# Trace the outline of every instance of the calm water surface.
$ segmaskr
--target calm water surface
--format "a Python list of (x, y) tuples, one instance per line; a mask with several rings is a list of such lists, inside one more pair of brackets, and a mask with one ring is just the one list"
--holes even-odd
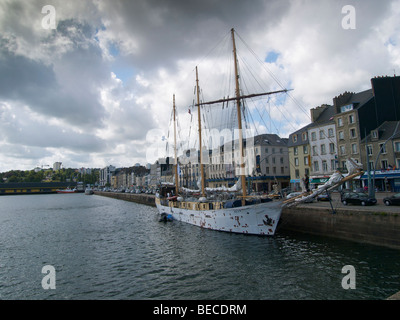
[[(279, 232), (273, 237), (246, 236), (206, 230), (179, 222), (159, 223), (156, 208), (94, 195), (74, 194), (0, 196), (0, 299), (267, 299), (384, 299), (400, 290), (400, 251), (375, 246), (306, 235)], [(343, 290), (341, 283), (344, 276), (341, 272), (344, 265), (353, 265), (356, 271), (356, 289)], [(56, 273), (56, 289), (43, 290), (41, 282), (46, 275), (41, 272), (44, 265), (54, 266)]]

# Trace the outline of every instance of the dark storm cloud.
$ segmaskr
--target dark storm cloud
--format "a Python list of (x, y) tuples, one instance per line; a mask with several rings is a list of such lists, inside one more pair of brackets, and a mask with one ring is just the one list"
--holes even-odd
[(50, 117), (56, 117), (74, 125), (85, 125), (90, 127), (101, 126), (104, 114), (104, 110), (99, 101), (99, 90), (106, 82), (109, 75), (102, 60), (101, 52), (96, 42), (92, 41), (93, 32), (89, 26), (76, 23), (71, 20), (59, 22), (58, 29), (43, 41), (41, 53), (43, 57), (38, 61), (12, 50), (13, 46), (12, 39), (1, 39), (2, 46), (0, 50), (0, 98), (7, 100), (14, 100), (25, 103), (34, 111)]
[[(0, 0), (0, 147), (2, 151), (0, 163), (14, 166), (16, 156), (32, 160), (31, 165), (35, 165), (41, 153), (50, 162), (65, 154), (64, 162), (70, 160), (75, 163), (87, 159), (98, 162), (95, 166), (108, 165), (107, 161), (140, 162), (140, 153), (145, 154), (144, 145), (146, 133), (153, 128), (164, 130), (168, 124), (172, 94), (177, 92), (177, 100), (182, 104), (189, 103), (181, 84), (200, 59), (206, 61), (201, 67), (201, 75), (213, 76), (214, 61), (206, 55), (234, 27), (263, 61), (271, 51), (277, 54), (277, 60), (269, 66), (282, 82), (293, 85), (295, 97), (309, 107), (331, 102), (331, 98), (342, 90), (357, 90), (373, 76), (399, 68), (399, 39), (400, 1), (346, 0), (318, 1), (302, 0), (217, 0), (120, 0), (114, 1)], [(344, 30), (341, 25), (343, 5), (352, 4), (356, 9), (357, 26), (355, 30)], [(41, 25), (43, 5), (53, 5), (57, 13), (57, 29), (45, 30)], [(288, 105), (288, 113), (298, 114), (294, 106)], [(213, 88), (219, 88), (219, 82), (213, 78)]]
[[(233, 27), (238, 29), (242, 33), (251, 33), (251, 29), (263, 28), (278, 21), (280, 16), (290, 7), (277, 0), (266, 1), (258, 0), (252, 1), (232, 0), (176, 1), (170, 0), (164, 1), (158, 0), (116, 1), (102, 3), (101, 9), (104, 19), (107, 23), (107, 29), (116, 43), (120, 45), (123, 54), (128, 54), (131, 58), (133, 63), (143, 69), (172, 66), (179, 59), (202, 56), (206, 54), (210, 48), (210, 44), (214, 44)], [(265, 11), (265, 15), (259, 15)]]

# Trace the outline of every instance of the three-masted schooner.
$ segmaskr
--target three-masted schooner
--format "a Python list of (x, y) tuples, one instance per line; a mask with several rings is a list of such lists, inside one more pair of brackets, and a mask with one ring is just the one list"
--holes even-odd
[[(235, 100), (239, 135), (240, 177), (237, 183), (232, 187), (224, 190), (230, 192), (236, 192), (236, 197), (225, 200), (208, 199), (206, 195), (204, 168), (202, 157), (202, 152), (200, 152), (200, 161), (201, 187), (198, 198), (192, 196), (186, 199), (181, 195), (179, 187), (176, 141), (176, 126), (175, 121), (176, 117), (175, 96), (173, 100), (174, 135), (175, 177), (175, 186), (167, 185), (161, 186), (155, 201), (160, 214), (184, 222), (204, 228), (221, 231), (260, 235), (274, 235), (280, 218), (283, 206), (298, 204), (302, 199), (282, 200), (274, 200), (270, 198), (261, 196), (247, 196), (245, 170), (243, 132), (241, 114), (241, 100), (257, 96), (267, 95), (289, 91), (285, 89), (278, 91), (241, 96), (239, 84), (238, 63), (237, 59), (234, 29), (231, 29), (235, 78), (235, 87), (236, 97), (214, 101), (200, 103), (200, 94), (198, 74), (196, 66), (196, 83), (199, 131), (199, 150), (202, 150), (201, 121), (200, 108), (203, 105)], [(342, 178), (335, 175), (335, 179), (330, 181), (329, 188), (338, 187)]]

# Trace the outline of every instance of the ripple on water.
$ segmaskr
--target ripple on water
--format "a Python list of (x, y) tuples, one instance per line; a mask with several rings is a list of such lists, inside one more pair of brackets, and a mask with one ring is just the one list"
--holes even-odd
[[(274, 237), (246, 236), (206, 230), (175, 221), (171, 223), (160, 223), (155, 208), (98, 196), (76, 195), (57, 195), (2, 197), (2, 208), (0, 215), (0, 299), (7, 299), (338, 299), (383, 299), (398, 291), (400, 284), (399, 272), (400, 258), (397, 251), (383, 248), (312, 236), (280, 232)], [(357, 272), (357, 289), (350, 292), (341, 288), (342, 267), (349, 264), (354, 265)], [(56, 290), (43, 290), (41, 286), (42, 275), (41, 268), (47, 264), (53, 265), (56, 270)]]

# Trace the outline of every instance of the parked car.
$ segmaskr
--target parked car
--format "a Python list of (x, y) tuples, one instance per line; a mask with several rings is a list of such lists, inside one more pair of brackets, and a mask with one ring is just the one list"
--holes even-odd
[(318, 200), (316, 201), (330, 201), (331, 199), (330, 195), (326, 194), (321, 194), (319, 195), (318, 195), (316, 199)]
[(272, 191), (269, 195), (268, 193), (268, 197), (274, 199), (279, 199), (281, 198), (281, 194), (273, 192)]
[(350, 204), (363, 205), (363, 206), (368, 205), (375, 205), (378, 201), (374, 198), (370, 198), (367, 193), (357, 192), (345, 192), (341, 194), (341, 200), (344, 205)]
[(384, 204), (388, 206), (391, 205), (400, 205), (400, 192), (389, 197), (385, 197), (383, 200)]

